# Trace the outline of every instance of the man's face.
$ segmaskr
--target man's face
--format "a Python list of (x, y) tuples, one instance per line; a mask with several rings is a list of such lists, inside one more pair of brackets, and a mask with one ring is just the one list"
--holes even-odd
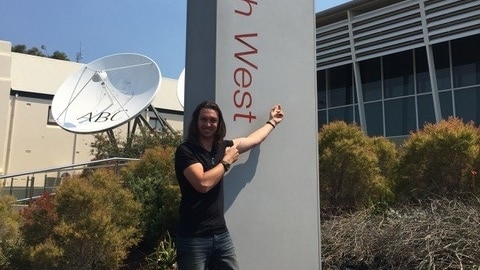
[(215, 110), (206, 108), (202, 108), (200, 111), (197, 123), (197, 128), (198, 126), (200, 136), (204, 138), (208, 139), (213, 137), (217, 129), (219, 120), (218, 118), (218, 114)]

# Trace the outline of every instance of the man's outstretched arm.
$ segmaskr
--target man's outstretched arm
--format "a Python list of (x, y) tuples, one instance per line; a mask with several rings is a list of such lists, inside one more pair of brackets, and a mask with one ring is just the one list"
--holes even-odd
[(270, 111), (270, 116), (267, 122), (263, 126), (256, 130), (246, 137), (237, 138), (233, 140), (234, 144), (240, 154), (245, 152), (258, 145), (266, 139), (270, 133), (278, 124), (282, 122), (284, 115), (280, 105), (275, 105)]

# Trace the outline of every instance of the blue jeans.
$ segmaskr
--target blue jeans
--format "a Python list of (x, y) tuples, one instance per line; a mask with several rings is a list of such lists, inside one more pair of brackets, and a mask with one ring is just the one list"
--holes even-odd
[(202, 237), (186, 238), (177, 236), (176, 238), (177, 260), (178, 270), (239, 270), (233, 243), (228, 232), (212, 236)]

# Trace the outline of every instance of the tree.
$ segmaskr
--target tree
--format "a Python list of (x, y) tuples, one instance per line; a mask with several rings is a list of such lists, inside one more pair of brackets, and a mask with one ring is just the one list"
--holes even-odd
[[(70, 61), (66, 53), (56, 50), (52, 55), (48, 55), (47, 51), (46, 50), (46, 46), (44, 45), (41, 46), (41, 50), (36, 47), (34, 47), (27, 49), (26, 45), (20, 44), (12, 46), (11, 52), (12, 51), (13, 52), (26, 54), (33, 55), (41, 57), (48, 57), (53, 59)], [(42, 52), (42, 51), (42, 50), (46, 52)]]
[(26, 53), (27, 47), (26, 49), (26, 45), (20, 44), (18, 45), (14, 45), (12, 48), (12, 52), (22, 53)]
[(32, 55), (43, 57), (46, 57), (46, 54), (45, 54), (36, 47), (33, 47), (29, 49), (26, 52), (27, 54)]
[(70, 61), (70, 59), (68, 57), (66, 53), (58, 51), (54, 51), (54, 53), (50, 56), (48, 57), (59, 60), (63, 60)]
[(333, 122), (328, 125), (324, 125), (320, 131), (318, 140), (319, 156), (320, 197), (322, 214), (337, 214), (344, 211), (353, 211), (358, 210), (372, 202), (388, 201), (392, 196), (389, 178), (396, 163), (395, 146), (384, 138), (368, 138), (357, 125), (348, 125), (344, 122)]
[(480, 134), (478, 128), (471, 122), (466, 124), (460, 119), (451, 117), (447, 120), (443, 120), (437, 124), (426, 124), (423, 129), (411, 134), (400, 149), (399, 179), (396, 184), (397, 193), (405, 200), (416, 200), (434, 196), (454, 197), (463, 192), (478, 192), (478, 187), (476, 181), (476, 175), (480, 168), (479, 162), (480, 148)]
[(128, 138), (123, 138), (118, 132), (115, 136), (119, 138), (117, 142), (112, 142), (106, 134), (99, 133), (94, 136), (94, 141), (91, 146), (92, 147), (91, 154), (94, 155), (94, 160), (99, 160), (114, 157), (139, 158), (144, 153), (146, 149), (153, 148), (160, 145), (167, 146), (171, 146), (175, 147), (181, 143), (181, 137), (179, 134), (175, 134), (168, 131), (154, 131), (144, 128), (140, 128), (140, 133), (132, 135)]

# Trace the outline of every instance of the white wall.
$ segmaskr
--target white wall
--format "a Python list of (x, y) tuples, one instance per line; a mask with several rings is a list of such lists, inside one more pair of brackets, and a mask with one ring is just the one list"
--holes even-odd
[(2, 174), (6, 171), (4, 166), (6, 159), (7, 143), (8, 131), (9, 112), (10, 102), (10, 89), (11, 81), (10, 83), (11, 61), (11, 42), (1, 41), (0, 39), (0, 174)]

